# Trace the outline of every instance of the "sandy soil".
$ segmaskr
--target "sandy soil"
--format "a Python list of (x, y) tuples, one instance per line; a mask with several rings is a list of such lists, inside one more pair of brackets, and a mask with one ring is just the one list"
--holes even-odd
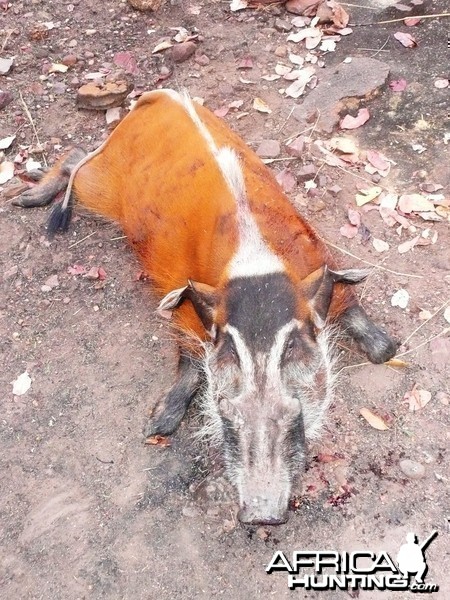
[[(232, 599), (292, 597), (285, 574), (266, 575), (265, 568), (275, 550), (316, 549), (389, 551), (394, 557), (409, 530), (424, 540), (434, 528), (440, 533), (427, 551), (429, 578), (441, 587), (431, 598), (449, 598), (448, 516), (448, 412), (450, 336), (422, 344), (448, 326), (441, 312), (401, 347), (409, 366), (403, 369), (366, 365), (342, 370), (324, 436), (310, 448), (309, 466), (301, 488), (295, 488), (290, 522), (277, 528), (245, 528), (236, 522), (236, 498), (224, 475), (218, 452), (191, 443), (199, 418), (194, 407), (167, 449), (144, 446), (141, 430), (149, 410), (173, 380), (174, 358), (169, 329), (154, 316), (156, 301), (147, 282), (137, 279), (140, 268), (115, 226), (79, 212), (68, 235), (49, 243), (45, 237), (46, 210), (24, 211), (12, 206), (7, 195), (0, 204), (0, 271), (4, 279), (0, 298), (1, 408), (0, 597), (17, 600), (220, 598)], [(50, 165), (70, 143), (96, 148), (107, 131), (103, 112), (76, 111), (74, 95), (85, 73), (97, 70), (121, 50), (132, 50), (140, 66), (134, 82), (138, 89), (152, 89), (163, 65), (175, 69), (165, 86), (186, 88), (213, 110), (240, 98), (248, 115), (238, 119), (234, 109), (224, 117), (253, 148), (266, 138), (282, 142), (299, 133), (297, 123), (289, 117), (294, 101), (278, 94), (279, 83), (259, 79), (276, 65), (275, 48), (286, 43), (286, 34), (273, 27), (275, 18), (292, 19), (279, 8), (230, 14), (227, 2), (198, 2), (199, 15), (189, 14), (190, 3), (164, 7), (157, 15), (138, 13), (119, 0), (73, 1), (15, 2), (2, 15), (2, 41), (8, 28), (13, 30), (1, 56), (16, 55), (13, 73), (0, 79), (0, 87), (11, 91), (15, 99), (1, 112), (0, 138), (17, 132), (18, 140), (6, 156), (14, 158), (20, 145), (37, 143), (18, 94), (22, 92)], [(416, 191), (421, 180), (442, 184), (449, 195), (449, 149), (442, 141), (448, 91), (433, 89), (432, 78), (438, 76), (443, 22), (428, 20), (414, 31), (422, 40), (412, 62), (405, 50), (392, 40), (377, 57), (389, 63), (394, 78), (401, 74), (415, 85), (395, 108), (389, 88), (371, 103), (372, 121), (356, 134), (359, 147), (380, 150), (398, 163), (382, 184), (400, 191)], [(361, 291), (364, 307), (402, 343), (421, 323), (420, 310), (436, 311), (449, 297), (450, 263), (448, 222), (427, 223), (414, 216), (410, 223), (420, 231), (428, 227), (439, 234), (436, 243), (399, 255), (399, 236), (382, 221), (376, 210), (362, 215), (371, 236), (390, 242), (391, 249), (383, 265), (392, 271), (376, 269)], [(381, 256), (359, 235), (350, 241), (338, 233), (360, 183), (353, 173), (366, 177), (363, 169), (347, 172), (325, 165), (316, 195), (306, 195), (301, 183), (291, 197), (330, 242), (377, 265)], [(210, 59), (205, 66), (192, 60), (172, 66), (168, 54), (151, 55), (155, 44), (177, 26), (196, 27), (202, 37), (201, 52)], [(369, 46), (360, 30), (342, 41), (326, 64), (337, 64), (346, 56), (368, 56), (362, 47), (379, 48), (397, 28), (371, 28)], [(424, 410), (414, 413), (401, 400), (415, 383), (433, 394)], [(42, 78), (46, 63), (57, 62), (70, 53), (80, 60), (65, 73)], [(425, 140), (428, 151), (418, 155), (409, 148), (419, 135), (412, 124), (423, 117), (430, 123)], [(73, 264), (104, 268), (107, 278), (101, 282), (68, 273)], [(358, 415), (361, 407), (372, 409), (389, 423), (388, 431), (376, 431)], [(11, 382), (27, 368), (33, 385), (24, 396), (12, 396)], [(345, 341), (339, 368), (365, 362), (354, 347)], [(423, 465), (424, 477), (411, 480), (398, 466), (406, 458)], [(241, 83), (235, 61), (252, 56), (251, 85)], [(409, 290), (410, 300), (407, 310), (391, 307), (390, 298), (400, 287)], [(29, 39), (37, 23), (60, 22), (44, 40)], [(360, 592), (361, 598), (410, 598), (410, 592)], [(303, 598), (348, 598), (347, 591), (297, 593)], [(255, 95), (264, 99), (274, 112), (263, 116), (250, 108)], [(41, 288), (52, 274), (58, 276), (58, 285), (45, 293)], [(312, 158), (308, 155), (289, 163), (293, 173)], [(343, 266), (357, 266), (361, 263), (342, 254)], [(336, 183), (344, 190), (336, 196), (328, 191)], [(435, 45), (433, 68), (429, 66), (431, 43)], [(430, 2), (433, 13), (446, 3)], [(286, 164), (281, 161), (271, 165), (277, 172)]]

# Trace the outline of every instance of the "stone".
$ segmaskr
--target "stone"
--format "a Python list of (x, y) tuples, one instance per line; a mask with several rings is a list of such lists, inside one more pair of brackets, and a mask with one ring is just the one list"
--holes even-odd
[(282, 32), (287, 32), (291, 31), (293, 27), (291, 23), (288, 21), (278, 18), (275, 19), (274, 27), (277, 31)]
[(287, 46), (283, 45), (281, 45), (276, 48), (274, 54), (276, 55), (274, 56), (280, 57), (282, 58), (287, 56), (288, 52), (288, 50)]
[(9, 73), (12, 67), (13, 63), (13, 59), (11, 58), (0, 58), (0, 75), (5, 75)]
[(80, 87), (77, 93), (76, 103), (78, 107), (90, 110), (106, 110), (110, 108), (121, 106), (126, 97), (132, 90), (134, 86), (132, 82), (123, 78), (122, 80), (99, 82), (91, 82)]
[(304, 154), (306, 139), (304, 136), (299, 136), (294, 139), (291, 143), (286, 146), (287, 153), (291, 156), (300, 157)]
[(74, 66), (77, 62), (77, 56), (73, 54), (69, 54), (65, 56), (64, 56), (61, 62), (65, 65), (68, 66)]
[(399, 466), (402, 472), (410, 479), (416, 480), (424, 477), (425, 473), (425, 467), (421, 464), (415, 461), (409, 459), (405, 459), (399, 462)]
[(354, 58), (350, 64), (341, 64), (334, 68), (329, 68), (321, 71), (318, 85), (306, 97), (303, 103), (295, 108), (293, 112), (293, 117), (305, 126), (312, 119), (317, 115), (317, 107), (320, 107), (316, 128), (330, 134), (338, 124), (341, 112), (348, 107), (356, 108), (354, 99), (363, 100), (367, 100), (376, 95), (381, 87), (385, 84), (389, 74), (389, 66), (385, 63), (372, 58)]
[(304, 165), (298, 169), (297, 173), (297, 177), (299, 181), (307, 181), (311, 179), (315, 176), (316, 172), (316, 168), (314, 164), (310, 163)]
[(13, 98), (12, 94), (8, 91), (4, 91), (0, 90), (0, 110), (6, 107), (13, 99)]
[(165, 0), (128, 0), (129, 4), (134, 8), (142, 11), (149, 10), (156, 11), (163, 4)]
[(194, 42), (190, 41), (183, 42), (178, 44), (172, 48), (172, 57), (173, 61), (178, 63), (183, 62), (189, 58), (196, 52), (197, 46)]
[(264, 158), (275, 158), (280, 155), (281, 149), (280, 143), (276, 140), (263, 140), (256, 151), (257, 155)]

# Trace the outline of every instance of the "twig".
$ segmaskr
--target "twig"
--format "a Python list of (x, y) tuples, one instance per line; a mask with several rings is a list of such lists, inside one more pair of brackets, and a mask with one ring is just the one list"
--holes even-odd
[(121, 236), (115, 237), (114, 238), (110, 238), (109, 242), (110, 241), (114, 241), (124, 239), (125, 239), (128, 237), (125, 235)]
[(92, 232), (80, 240), (70, 245), (69, 245), (68, 249), (70, 249), (80, 244), (90, 237), (96, 233), (95, 231), (93, 232)]
[(418, 278), (422, 280), (423, 276), (414, 274), (403, 273), (392, 270), (386, 267), (381, 266), (361, 258), (344, 249), (337, 246), (325, 239), (324, 238), (324, 242), (328, 245), (341, 252), (352, 257), (353, 258), (371, 266), (375, 268), (389, 272), (396, 275), (405, 277)]
[(443, 329), (440, 333), (439, 333), (429, 338), (425, 341), (414, 348), (401, 353), (396, 355), (396, 358), (401, 357), (416, 351), (433, 340), (442, 336), (450, 332), (450, 327)]
[(363, 5), (349, 3), (341, 2), (339, 3), (343, 6), (346, 6), (360, 8), (377, 11), (380, 8), (376, 7), (371, 7)]
[(380, 49), (374, 53), (371, 57), (375, 57), (376, 56), (381, 52), (382, 52), (385, 47), (389, 41), (390, 37), (389, 35), (386, 40)]
[(426, 320), (420, 325), (402, 342), (402, 346), (406, 344), (416, 333), (432, 319), (443, 309), (450, 303), (450, 300), (448, 300), (438, 309)]
[(390, 52), (390, 50), (386, 50), (380, 49), (378, 51), (374, 48), (359, 48), (359, 50), (364, 51), (372, 51), (383, 52)]
[[(19, 91), (19, 96), (22, 104), (24, 108), (26, 114), (31, 125), (38, 144), (42, 149), (43, 147), (39, 139), (39, 137), (35, 126), (31, 115), (27, 105), (22, 95), (21, 91)], [(43, 150), (42, 155), (42, 156), (45, 166), (48, 166), (45, 155), (44, 151)]]
[[(348, 174), (353, 176), (364, 181), (372, 186), (373, 186), (373, 181), (369, 180), (368, 179), (357, 174), (349, 170), (344, 168), (339, 165), (333, 165), (337, 168), (343, 171)], [(390, 192), (390, 190), (386, 187), (378, 183), (377, 186), (380, 187), (388, 192)]]
[(350, 26), (369, 26), (383, 24), (388, 24), (403, 21), (408, 18), (421, 19), (425, 19), (445, 17), (450, 17), (450, 12), (445, 13), (436, 14), (428, 15), (415, 15), (411, 17), (406, 16), (399, 18), (389, 20), (379, 21), (368, 23), (353, 24)]
[(296, 106), (295, 104), (294, 104), (291, 109), (288, 116), (285, 121), (284, 121), (280, 127), (277, 132), (278, 134), (283, 130), (290, 118)]
[(309, 136), (308, 137), (310, 142), (312, 138), (312, 135), (314, 132), (317, 126), (318, 122), (320, 118), (320, 111), (321, 110), (317, 109), (317, 117), (311, 129)]
[(6, 31), (6, 36), (1, 48), (0, 52), (3, 52), (7, 44), (9, 39), (11, 36), (14, 30), (10, 29)]
[(359, 364), (348, 365), (343, 367), (338, 371), (336, 375), (339, 375), (342, 371), (362, 366), (370, 365), (372, 363), (365, 361), (367, 362), (357, 363)]

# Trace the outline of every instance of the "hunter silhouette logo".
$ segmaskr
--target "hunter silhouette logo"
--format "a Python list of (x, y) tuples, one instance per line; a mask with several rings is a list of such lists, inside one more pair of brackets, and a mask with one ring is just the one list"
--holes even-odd
[(397, 561), (399, 569), (403, 576), (409, 580), (410, 574), (415, 574), (415, 581), (418, 586), (424, 584), (424, 578), (428, 569), (424, 554), (426, 548), (437, 535), (439, 533), (435, 529), (430, 536), (420, 545), (417, 541), (417, 536), (411, 532), (406, 535), (406, 543), (402, 545), (397, 557)]
[(428, 583), (424, 581), (428, 568), (424, 552), (438, 534), (436, 529), (420, 544), (415, 533), (407, 533), (406, 543), (402, 544), (395, 562), (387, 552), (358, 551), (354, 552), (320, 551), (293, 551), (291, 563), (282, 551), (276, 551), (266, 569), (268, 574), (278, 571), (288, 572), (288, 585), (290, 589), (302, 588), (306, 590), (333, 590), (338, 589), (349, 590), (409, 590), (413, 592), (431, 593), (440, 590), (436, 583)]

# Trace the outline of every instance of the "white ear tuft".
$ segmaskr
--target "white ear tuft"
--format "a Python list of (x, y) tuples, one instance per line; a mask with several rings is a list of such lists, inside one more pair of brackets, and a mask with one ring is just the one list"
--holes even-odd
[(184, 287), (173, 290), (166, 295), (160, 302), (156, 310), (157, 313), (164, 318), (169, 319), (171, 318), (173, 310), (179, 305), (183, 298), (184, 293), (189, 286), (184, 286)]

